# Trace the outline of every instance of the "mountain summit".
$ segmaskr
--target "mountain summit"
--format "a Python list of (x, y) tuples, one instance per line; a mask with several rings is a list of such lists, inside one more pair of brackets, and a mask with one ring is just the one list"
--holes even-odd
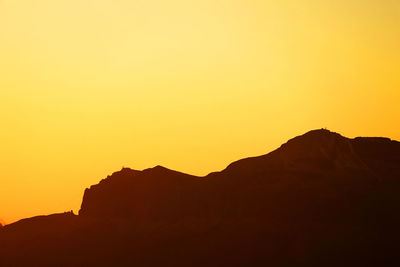
[(141, 171), (124, 168), (86, 189), (78, 216), (68, 213), (31, 218), (3, 227), (0, 231), (0, 242), (5, 245), (0, 252), (0, 264), (79, 265), (199, 266), (381, 266), (400, 264), (397, 255), (397, 244), (400, 237), (398, 205), (400, 201), (400, 143), (386, 138), (346, 138), (337, 133), (322, 129), (312, 131), (292, 139), (267, 155), (243, 159), (230, 164), (226, 169), (201, 177), (185, 174), (159, 166)]

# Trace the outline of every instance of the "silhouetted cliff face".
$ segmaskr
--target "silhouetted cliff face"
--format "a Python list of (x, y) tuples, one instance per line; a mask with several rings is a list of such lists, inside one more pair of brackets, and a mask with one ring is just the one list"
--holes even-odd
[[(328, 205), (340, 212), (350, 209), (352, 204), (383, 188), (392, 182), (398, 182), (400, 175), (400, 143), (383, 138), (363, 138), (349, 139), (326, 130), (315, 130), (291, 140), (276, 150), (266, 155), (240, 160), (229, 165), (224, 171), (211, 174), (205, 177), (196, 177), (169, 170), (160, 166), (142, 171), (124, 169), (115, 173), (89, 189), (86, 189), (80, 215), (85, 216), (134, 218), (136, 220), (176, 220), (186, 217), (205, 217), (292, 216), (300, 211), (304, 212), (321, 211), (316, 206)], [(330, 210), (323, 215), (331, 217), (337, 215)]]
[(85, 191), (81, 209), (79, 213), (82, 216), (130, 217), (142, 220), (150, 220), (165, 219), (172, 216), (193, 214), (195, 206), (190, 206), (191, 202), (192, 192), (198, 190), (200, 182), (200, 178), (173, 171), (160, 166), (141, 171), (137, 171), (125, 168), (105, 179)]
[(394, 266), (400, 264), (398, 257), (398, 241), (400, 237), (400, 214), (397, 209), (400, 202), (400, 143), (386, 138), (361, 138), (349, 139), (326, 130), (315, 130), (293, 139), (269, 154), (240, 160), (229, 165), (225, 170), (198, 177), (177, 172), (159, 166), (141, 171), (125, 168), (85, 190), (82, 206), (78, 216), (68, 213), (28, 219), (4, 227), (0, 231), (0, 265), (19, 264), (88, 266), (93, 265), (184, 266)]
[[(389, 165), (393, 165), (398, 169), (399, 158), (400, 154), (399, 149), (400, 143), (386, 138), (361, 138), (349, 139), (327, 130), (315, 130), (290, 140), (278, 149), (266, 155), (252, 158), (244, 159), (231, 164), (226, 170), (231, 173), (239, 172), (243, 172), (247, 174), (250, 172), (287, 171), (303, 172), (320, 173), (326, 174), (326, 171), (371, 171), (371, 168), (379, 172), (384, 172)], [(380, 165), (372, 162), (373, 160), (379, 161)]]

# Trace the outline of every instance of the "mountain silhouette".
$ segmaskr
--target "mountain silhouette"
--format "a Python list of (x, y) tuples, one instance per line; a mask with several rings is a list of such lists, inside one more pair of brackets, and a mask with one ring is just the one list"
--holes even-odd
[(135, 265), (140, 266), (399, 266), (398, 243), (400, 239), (400, 216), (398, 209), (400, 202), (400, 143), (387, 138), (346, 138), (337, 133), (322, 129), (312, 131), (290, 140), (274, 151), (265, 155), (243, 159), (230, 164), (226, 169), (201, 177), (181, 173), (159, 166), (141, 171), (124, 168), (85, 190), (79, 216), (70, 212), (26, 219), (3, 227), (0, 231), (0, 265), (115, 266)]

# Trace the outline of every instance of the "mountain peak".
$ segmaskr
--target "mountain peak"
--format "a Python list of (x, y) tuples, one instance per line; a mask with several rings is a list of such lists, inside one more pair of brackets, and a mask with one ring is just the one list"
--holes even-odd
[(304, 134), (291, 139), (286, 143), (281, 146), (281, 148), (286, 148), (293, 149), (299, 152), (299, 153), (303, 153), (309, 151), (313, 149), (336, 149), (338, 146), (342, 148), (348, 148), (348, 141), (351, 139), (344, 137), (338, 133), (330, 131), (326, 129), (319, 129), (313, 130), (308, 132)]
[(296, 141), (303, 141), (301, 142), (307, 141), (318, 142), (327, 141), (328, 139), (345, 140), (349, 138), (344, 137), (340, 134), (329, 130), (324, 128), (320, 129), (312, 130), (302, 135), (292, 138), (286, 143), (290, 143)]
[(142, 171), (173, 171), (169, 169), (160, 165), (159, 165), (154, 166), (156, 167), (148, 168)]
[[(146, 266), (177, 265), (187, 266), (197, 262), (201, 265), (246, 265), (259, 262), (261, 266), (320, 266), (330, 262), (333, 267), (345, 262), (359, 262), (360, 258), (365, 260), (361, 265), (375, 265), (380, 266), (397, 259), (397, 241), (400, 237), (398, 205), (400, 201), (400, 143), (383, 138), (360, 138), (350, 139), (325, 129), (311, 131), (290, 140), (275, 151), (262, 156), (240, 160), (232, 164), (224, 171), (213, 173), (204, 179), (158, 166), (140, 171), (123, 168), (85, 191), (79, 216), (72, 213), (36, 217), (18, 222), (0, 229), (1, 250), (0, 255), (3, 264), (6, 255), (7, 265), (60, 265), (61, 258), (71, 265), (108, 265), (113, 264)], [(200, 255), (212, 255), (205, 261), (198, 261)], [(382, 263), (376, 261), (375, 255), (384, 257)], [(51, 257), (52, 262), (36, 262)], [(23, 264), (19, 264), (16, 260), (24, 260)], [(350, 258), (345, 261), (342, 255)]]
[(120, 175), (127, 175), (140, 173), (140, 171), (132, 169), (128, 167), (121, 167), (123, 168), (119, 171), (114, 172), (111, 176)]
[(338, 133), (328, 130), (330, 129), (324, 128), (319, 128), (321, 129), (317, 129), (311, 130), (305, 133), (304, 135), (315, 134), (338, 134)]
[(351, 140), (335, 132), (330, 131), (326, 129), (316, 129), (291, 139), (282, 145), (277, 149), (265, 155), (243, 159), (232, 163), (225, 170), (230, 171), (250, 172), (256, 170), (258, 171), (271, 168), (278, 169), (286, 168), (287, 165), (302, 165), (306, 164), (305, 161), (312, 162), (328, 161), (333, 162), (341, 155), (347, 155), (342, 157), (348, 159), (348, 155), (352, 154), (351, 144), (348, 143)]

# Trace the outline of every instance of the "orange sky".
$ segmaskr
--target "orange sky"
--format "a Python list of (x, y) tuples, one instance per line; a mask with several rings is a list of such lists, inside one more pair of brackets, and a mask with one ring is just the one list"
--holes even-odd
[(202, 175), (222, 169), (229, 163), (239, 158), (267, 153), (288, 139), (312, 129), (325, 127), (348, 136), (386, 136), (400, 140), (400, 2), (396, 0), (344, 0), (328, 1), (294, 0), (285, 1), (249, 0), (204, 0), (200, 1), (176, 0), (68, 0), (0, 0), (0, 118), (1, 122), (0, 197), (0, 217), (9, 223), (24, 217), (78, 209), (85, 188), (124, 166), (141, 169), (159, 164), (193, 174)]

